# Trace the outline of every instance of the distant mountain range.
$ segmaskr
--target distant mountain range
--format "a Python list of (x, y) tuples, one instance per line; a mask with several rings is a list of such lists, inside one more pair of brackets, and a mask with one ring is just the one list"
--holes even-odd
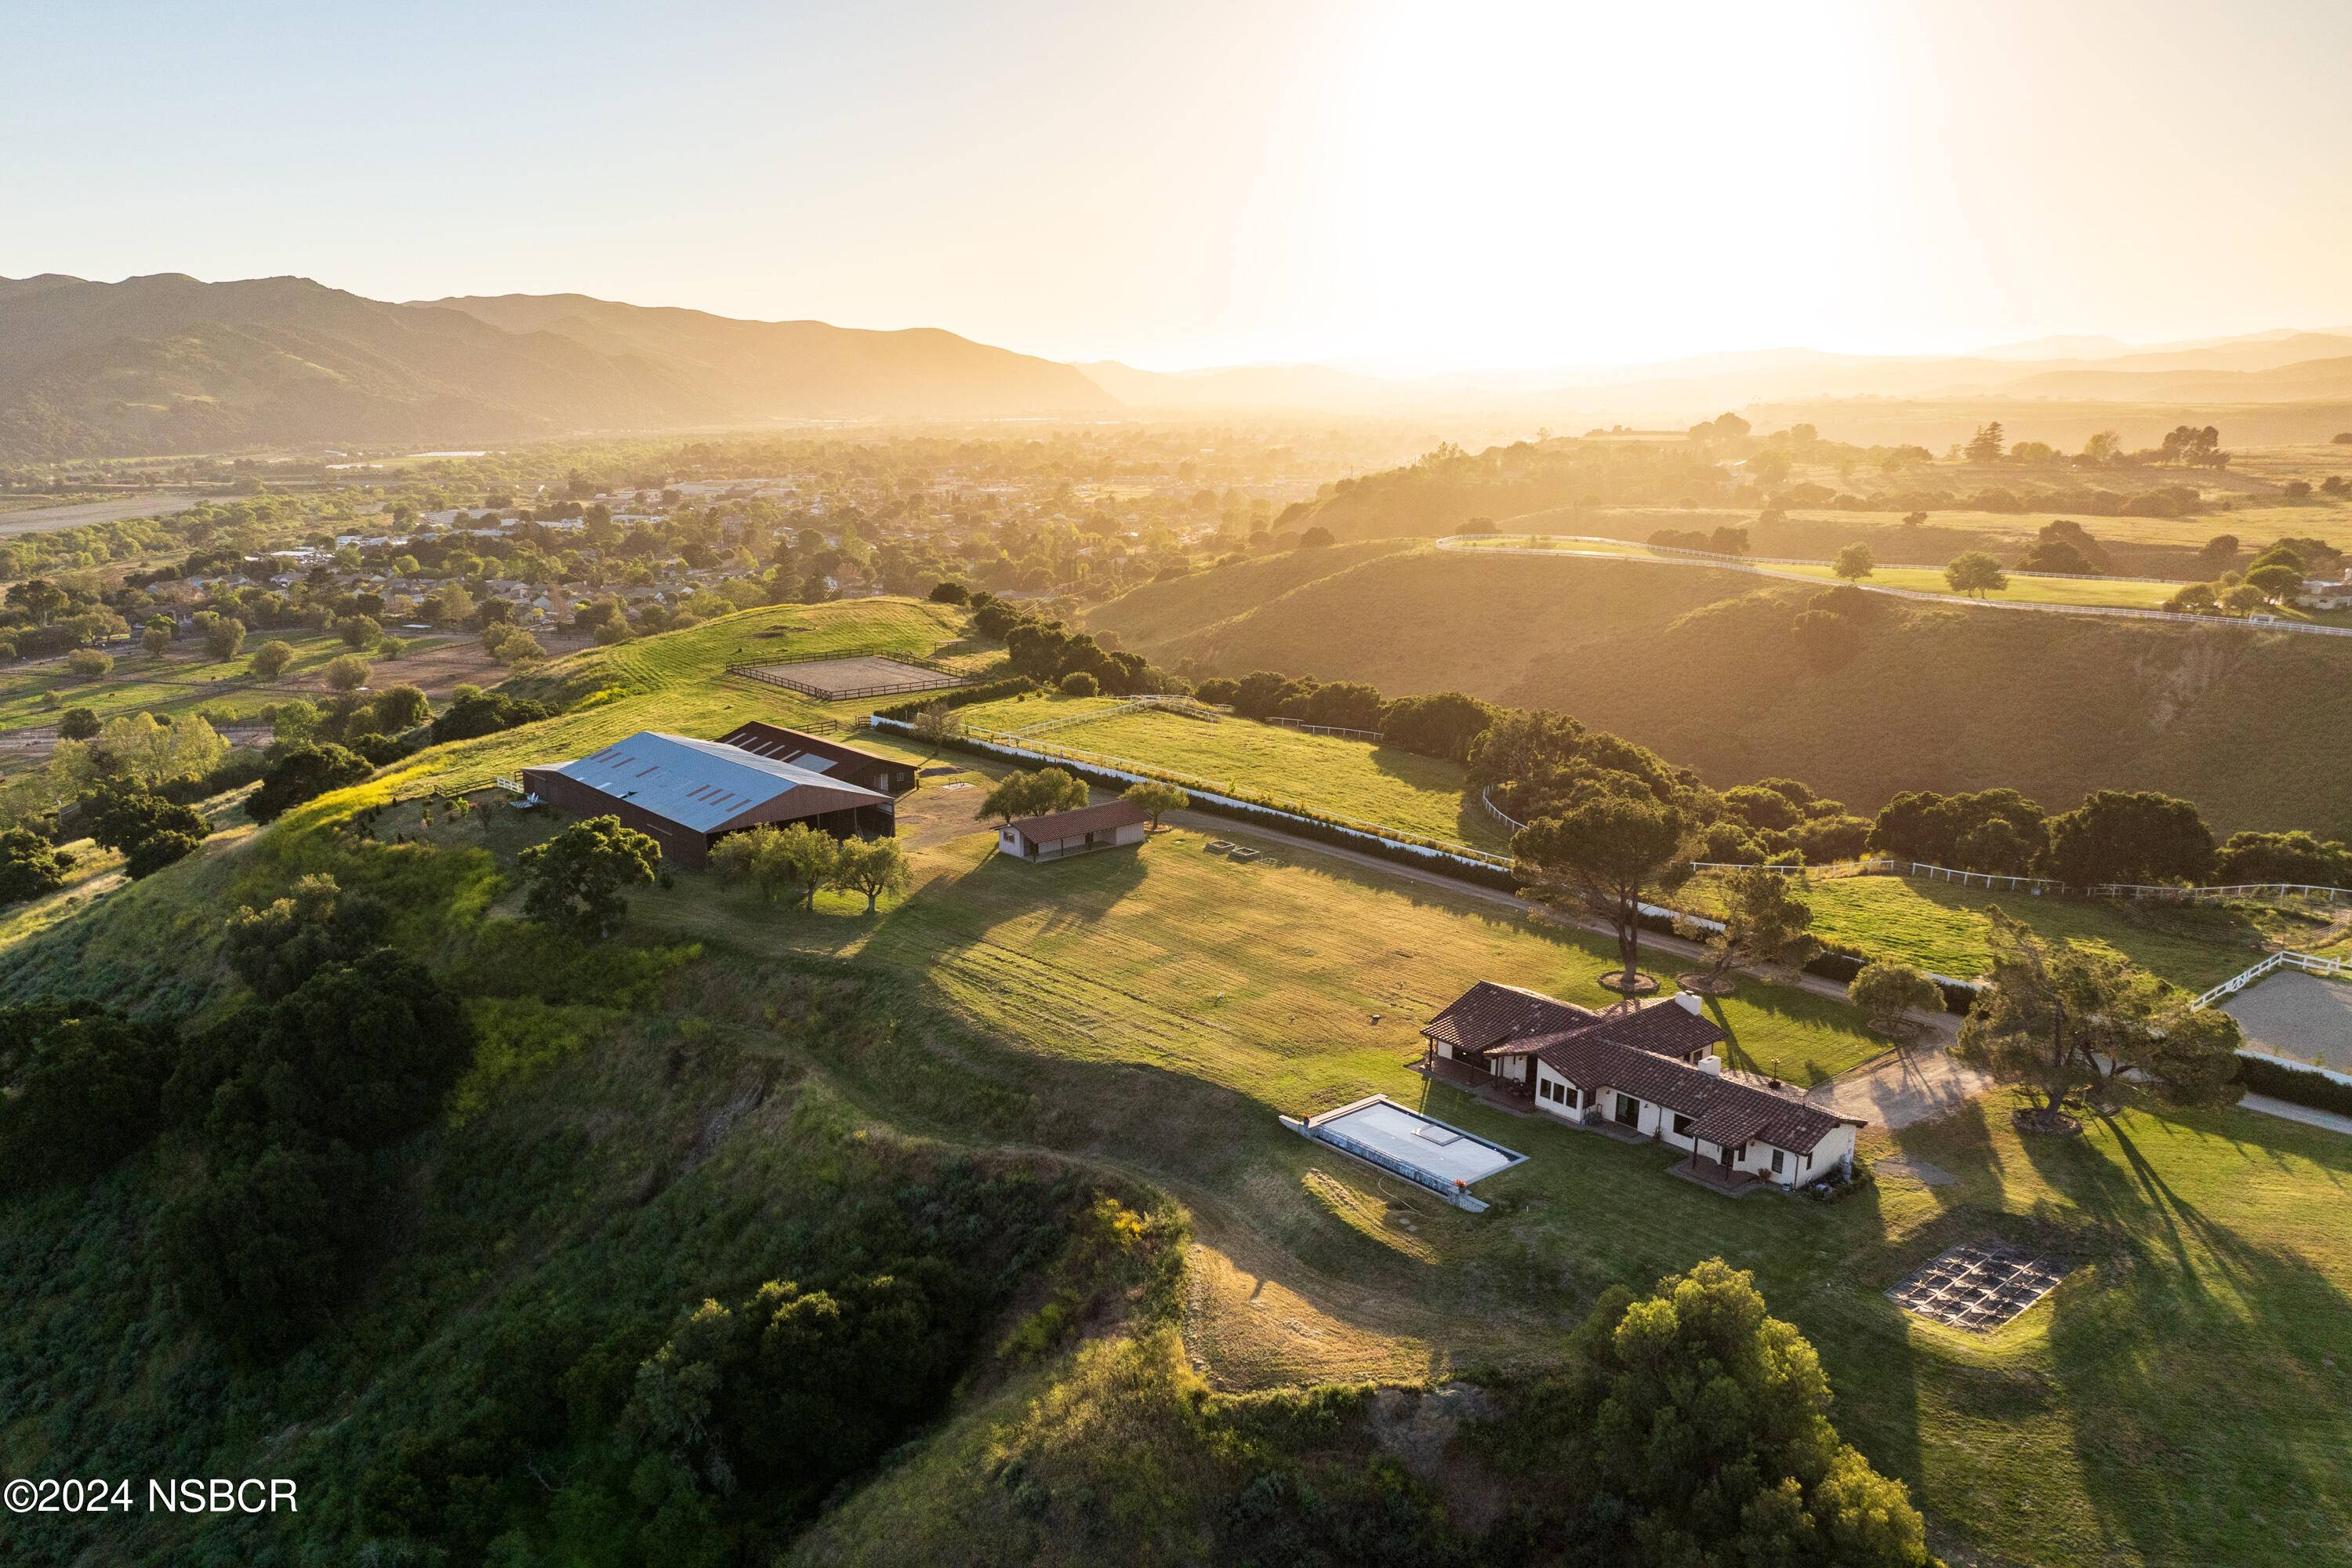
[(561, 293), (382, 302), (293, 277), (212, 283), (166, 273), (106, 284), (57, 275), (0, 280), (0, 461), (331, 444), (476, 446), (583, 433), (749, 426), (789, 421), (957, 421), (1218, 413), (1507, 413), (1570, 433), (1597, 423), (1672, 427), (1725, 410), (1761, 405), (1774, 419), (1824, 418), (1824, 434), (1853, 425), (1858, 439), (1948, 439), (1986, 411), (2073, 404), (2066, 425), (2109, 423), (2100, 406), (2137, 407), (2127, 440), (2203, 406), (2268, 409), (2283, 438), (2324, 438), (2352, 397), (2352, 331), (2273, 332), (2144, 347), (2099, 337), (2049, 338), (1956, 356), (1859, 356), (1796, 349), (1718, 353), (1645, 364), (1384, 377), (1317, 364), (1238, 366), (1170, 374), (1108, 362), (1063, 364), (930, 329), (866, 331), (814, 321), (753, 321)]
[(1076, 369), (931, 330), (869, 332), (815, 322), (745, 322), (688, 310), (648, 309), (572, 296), (509, 296), (395, 305), (289, 277), (208, 284), (179, 274), (136, 278), (111, 284), (50, 275), (0, 281), (0, 459), (206, 451), (327, 442), (469, 446), (584, 432), (740, 426), (806, 419), (970, 419), (1116, 414), (1119, 403)]

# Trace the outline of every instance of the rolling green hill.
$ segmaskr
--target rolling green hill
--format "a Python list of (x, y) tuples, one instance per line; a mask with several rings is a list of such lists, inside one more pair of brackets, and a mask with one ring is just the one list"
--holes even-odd
[[(1326, 552), (1331, 571), (1254, 599), (1239, 567), (1141, 588), (1091, 612), (1087, 624), (1157, 661), (1236, 674), (1262, 668), (1370, 682), (1391, 695), (1456, 688), (1501, 704), (1555, 708), (1646, 744), (1721, 786), (1770, 775), (1792, 776), (1867, 812), (1902, 790), (2014, 787), (2061, 809), (2098, 787), (2161, 789), (2197, 801), (2214, 827), (2352, 831), (2352, 641), (1986, 608), (1940, 608), (1873, 597), (1859, 622), (1853, 656), (1836, 669), (1810, 661), (1790, 627), (1815, 591), (1737, 574), (1583, 559), (1495, 559), (1423, 549), (1357, 557)], [(1223, 610), (1223, 616), (1176, 632), (1171, 600)]]
[[(1605, 942), (1482, 898), (1271, 839), (1255, 865), (1208, 855), (1195, 829), (1053, 867), (1006, 862), (973, 810), (990, 768), (930, 778), (901, 808), (915, 882), (871, 915), (849, 894), (797, 910), (707, 870), (636, 889), (617, 938), (564, 938), (516, 920), (518, 850), (557, 825), (500, 810), (484, 823), (421, 810), (418, 794), (647, 725), (705, 731), (751, 711), (805, 722), (827, 710), (724, 676), (747, 653), (882, 646), (962, 658), (961, 613), (898, 600), (760, 611), (559, 661), (537, 689), (580, 705), (541, 725), (438, 749), (133, 884), (68, 890), (0, 932), (0, 994), (104, 994), (142, 1012), (215, 1014), (241, 992), (219, 956), (223, 915), (321, 871), (399, 910), (390, 939), (463, 998), (483, 1044), (441, 1116), (386, 1151), (366, 1264), (313, 1340), (276, 1359), (234, 1356), (188, 1316), (164, 1268), (175, 1202), (204, 1179), (202, 1144), (173, 1130), (87, 1183), (0, 1195), (0, 1474), (291, 1475), (299, 1517), (57, 1515), (10, 1525), (10, 1563), (712, 1562), (722, 1525), (750, 1560), (824, 1563), (1313, 1561), (1299, 1537), (1390, 1563), (1515, 1561), (1494, 1463), (1528, 1427), (1469, 1432), (1444, 1410), (1510, 1409), (1601, 1293), (1722, 1256), (1753, 1270), (1769, 1304), (1817, 1345), (1844, 1435), (1913, 1490), (1954, 1561), (2130, 1565), (2346, 1561), (2340, 1345), (2352, 1327), (2352, 1252), (2328, 1201), (2347, 1173), (2340, 1137), (2241, 1110), (2125, 1113), (2069, 1140), (2025, 1141), (1990, 1102), (1864, 1142), (1880, 1180), (1843, 1204), (1723, 1196), (1667, 1175), (1673, 1156), (1511, 1113), (1412, 1073), (1417, 1022), (1478, 975), (1598, 1003)], [(745, 1393), (708, 1337), (770, 1279), (844, 1289), (885, 1267), (947, 1285), (922, 1394), (810, 1488), (697, 1465), (680, 1426), (752, 1435), (844, 1415), (916, 1362), (897, 1332), (840, 1361), (781, 1357), (790, 1404)], [(1466, 1215), (1285, 1131), (1275, 1113), (1328, 1107), (1380, 1089), (1529, 1155), (1483, 1189), (1495, 1208)], [(1906, 1318), (1884, 1289), (1948, 1246), (1991, 1235), (2061, 1249), (2077, 1267), (2044, 1305), (1982, 1336)], [(1735, 1061), (1819, 1079), (1879, 1051), (1852, 1007), (1792, 988), (1751, 984), (1709, 1005)], [(668, 1404), (677, 1363), (716, 1380), (721, 1398)], [(2148, 1375), (2151, 1354), (2206, 1368), (2199, 1380)]]

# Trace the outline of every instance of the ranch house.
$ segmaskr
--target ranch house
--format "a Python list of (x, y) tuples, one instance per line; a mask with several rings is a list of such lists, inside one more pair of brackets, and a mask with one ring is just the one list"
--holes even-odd
[(1423, 1029), (1432, 1073), (1450, 1080), (1500, 1089), (1543, 1115), (1663, 1142), (1689, 1152), (1677, 1172), (1729, 1192), (1762, 1184), (1787, 1189), (1851, 1171), (1857, 1121), (1832, 1115), (1795, 1098), (1724, 1076), (1713, 1047), (1727, 1037), (1701, 1013), (1692, 994), (1598, 1013), (1531, 991), (1482, 981), (1437, 1015)]

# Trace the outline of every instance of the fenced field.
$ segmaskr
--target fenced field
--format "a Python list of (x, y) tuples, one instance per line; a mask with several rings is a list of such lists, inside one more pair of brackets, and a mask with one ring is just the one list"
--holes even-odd
[(954, 673), (879, 655), (854, 655), (755, 664), (730, 665), (729, 673), (808, 695), (824, 701), (859, 700), (964, 685), (964, 678)]
[(1007, 742), (1097, 766), (1147, 771), (1197, 788), (1491, 854), (1507, 851), (1507, 836), (1465, 793), (1465, 774), (1459, 764), (1342, 737), (1234, 719), (1209, 723), (1163, 704), (1141, 706), (1113, 699), (1034, 695), (966, 708), (959, 715), (976, 739), (999, 731)]

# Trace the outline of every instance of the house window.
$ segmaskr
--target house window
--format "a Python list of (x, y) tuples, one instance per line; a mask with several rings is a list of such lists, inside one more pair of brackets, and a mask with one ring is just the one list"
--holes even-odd
[(1691, 1122), (1688, 1117), (1680, 1113), (1675, 1113), (1672, 1118), (1671, 1125), (1674, 1135), (1686, 1137), (1690, 1134)]
[(1775, 1175), (1783, 1173), (1786, 1157), (1783, 1151), (1776, 1148), (1771, 1151), (1770, 1169)]

